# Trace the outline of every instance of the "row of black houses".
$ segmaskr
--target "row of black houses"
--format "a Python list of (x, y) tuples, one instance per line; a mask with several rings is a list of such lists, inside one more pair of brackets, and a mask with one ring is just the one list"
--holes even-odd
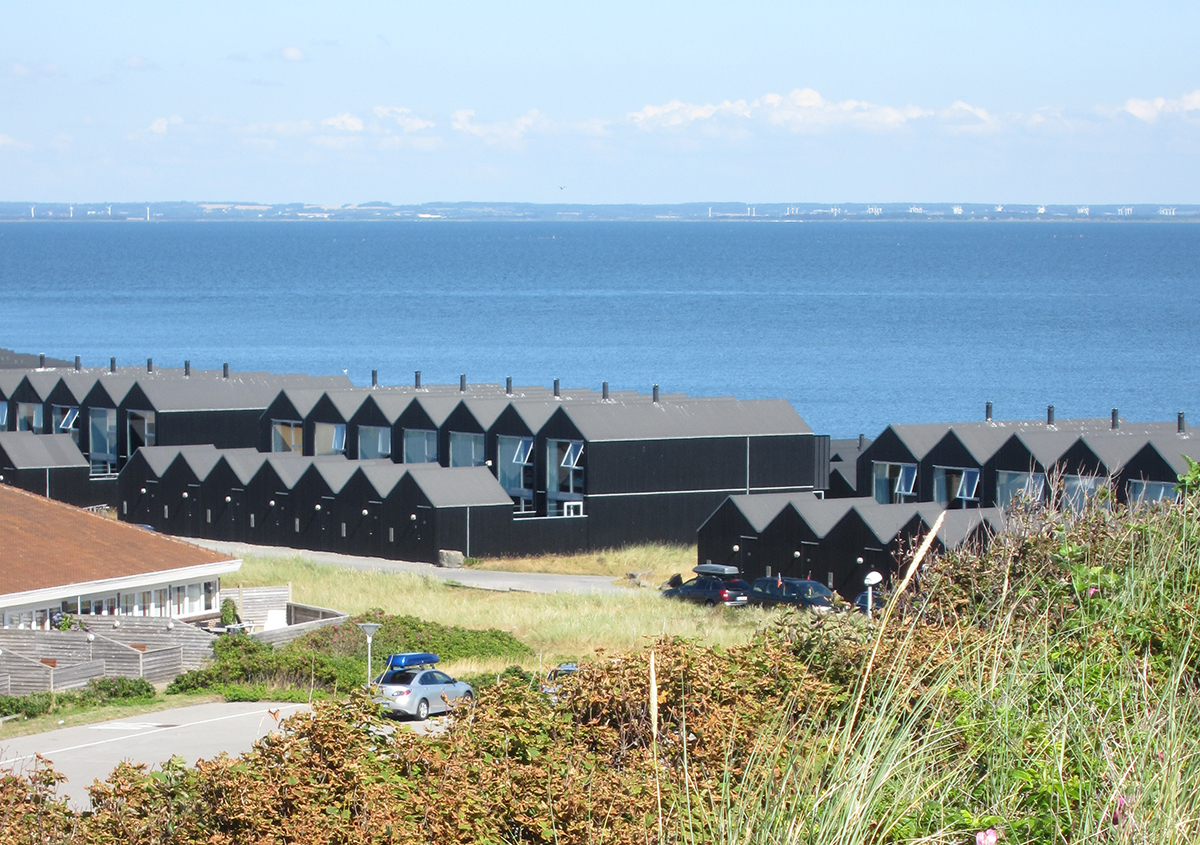
[[(928, 533), (944, 509), (933, 503), (890, 504), (882, 505), (869, 498), (821, 499), (811, 494), (732, 495), (698, 528), (698, 562), (736, 565), (747, 578), (778, 575), (793, 578), (809, 578), (820, 581), (850, 600), (862, 589), (864, 575), (873, 570), (889, 577), (905, 553), (913, 549)], [(983, 544), (1003, 527), (1003, 513), (997, 508), (949, 511), (934, 541), (934, 551), (959, 547), (966, 543)]]
[(869, 497), (882, 504), (932, 502), (950, 509), (1005, 507), (1018, 496), (1077, 507), (1101, 489), (1108, 489), (1117, 501), (1128, 504), (1174, 496), (1178, 474), (1188, 471), (1185, 457), (1200, 458), (1200, 442), (1191, 436), (1182, 412), (1174, 423), (1130, 423), (1113, 414), (1111, 419), (1055, 420), (1051, 409), (1046, 422), (986, 420), (972, 423), (891, 425), (872, 441), (835, 441), (828, 495)]

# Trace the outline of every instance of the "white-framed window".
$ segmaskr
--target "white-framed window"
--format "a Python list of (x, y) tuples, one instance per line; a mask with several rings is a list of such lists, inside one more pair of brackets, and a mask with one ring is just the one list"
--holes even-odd
[(547, 440), (547, 515), (552, 516), (566, 515), (565, 502), (572, 501), (582, 502), (584, 490), (584, 466), (582, 462), (585, 442), (572, 440)]
[(43, 415), (44, 411), (43, 406), (39, 403), (27, 403), (17, 402), (16, 407), (16, 431), (31, 431), (37, 433), (42, 433), (44, 419)]
[(436, 430), (414, 429), (405, 429), (403, 433), (404, 441), (404, 463), (438, 463), (438, 439)]
[(272, 420), (272, 452), (303, 452), (303, 421)]
[(117, 413), (115, 408), (89, 408), (89, 457), (92, 475), (107, 475), (117, 471)]
[(998, 471), (996, 486), (996, 506), (1001, 507), (1006, 507), (1019, 497), (1027, 499), (1033, 502), (1040, 502), (1045, 496), (1045, 475), (1041, 473), (1004, 471)]
[(1128, 501), (1131, 507), (1152, 505), (1165, 501), (1177, 501), (1180, 494), (1177, 484), (1169, 482), (1148, 481), (1140, 480), (1130, 480), (1127, 485)]
[(390, 427), (380, 426), (369, 426), (359, 425), (358, 430), (358, 459), (376, 459), (392, 457), (392, 433)]
[(563, 515), (568, 517), (573, 516), (583, 516), (583, 502), (579, 501), (569, 501), (563, 503)]
[(79, 442), (79, 409), (75, 407), (54, 405), (52, 409), (52, 417), (53, 433), (60, 434), (69, 434), (77, 446)]
[(155, 445), (156, 438), (155, 429), (155, 413), (151, 411), (141, 411), (129, 410), (127, 414), (127, 455), (131, 456), (142, 446), (150, 447)]
[(876, 500), (882, 504), (912, 501), (915, 497), (915, 488), (917, 477), (917, 464), (901, 463), (873, 462), (873, 487)]
[(450, 432), (449, 437), (449, 465), (453, 467), (470, 466), (482, 466), (486, 463), (485, 448), (485, 435), (476, 433)]
[(346, 447), (346, 425), (339, 423), (334, 424), (328, 423), (314, 423), (313, 452), (315, 456), (322, 456), (344, 454)]
[(534, 474), (533, 459), (534, 437), (499, 436), (497, 454), (497, 478), (500, 484), (513, 499), (515, 512), (525, 514), (534, 512)]
[(979, 469), (934, 466), (933, 471), (933, 501), (947, 506), (953, 502), (975, 503), (979, 501), (979, 494), (980, 473)]

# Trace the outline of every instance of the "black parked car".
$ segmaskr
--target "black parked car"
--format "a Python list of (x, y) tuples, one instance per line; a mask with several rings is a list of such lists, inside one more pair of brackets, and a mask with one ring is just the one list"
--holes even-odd
[(751, 603), (766, 607), (785, 605), (811, 610), (820, 613), (832, 611), (832, 592), (819, 582), (803, 579), (781, 578), (777, 576), (756, 579), (752, 584), (749, 597)]
[(746, 582), (736, 577), (725, 577), (714, 575), (702, 575), (663, 591), (663, 596), (697, 603), (712, 607), (719, 603), (728, 606), (745, 606), (748, 602), (750, 587)]
[[(866, 614), (867, 610), (868, 595), (866, 591), (862, 591), (855, 599), (853, 603), (854, 610), (859, 613)], [(886, 596), (881, 595), (880, 591), (876, 590), (873, 592), (871, 601), (873, 614), (880, 611), (884, 608), (886, 601)]]

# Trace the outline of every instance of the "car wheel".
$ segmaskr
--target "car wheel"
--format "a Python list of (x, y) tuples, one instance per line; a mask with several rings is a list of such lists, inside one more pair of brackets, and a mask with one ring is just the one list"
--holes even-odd
[(473, 700), (473, 694), (471, 691), (467, 691), (459, 698), (462, 702), (469, 705)]
[(428, 718), (430, 710), (428, 700), (422, 699), (418, 704), (415, 715), (416, 720), (420, 721), (424, 721)]
[(715, 606), (715, 600), (709, 599), (704, 602), (704, 606), (710, 608)]

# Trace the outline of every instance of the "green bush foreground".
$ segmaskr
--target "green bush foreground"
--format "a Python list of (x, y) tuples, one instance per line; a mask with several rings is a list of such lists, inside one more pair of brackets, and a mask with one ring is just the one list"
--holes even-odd
[(1200, 839), (1200, 705), (1197, 693), (1197, 614), (1200, 609), (1200, 502), (1193, 491), (1184, 502), (1134, 514), (1098, 508), (1079, 515), (1016, 514), (1012, 530), (983, 553), (964, 552), (929, 561), (910, 591), (896, 598), (889, 619), (870, 628), (860, 617), (788, 617), (747, 646), (720, 651), (674, 639), (596, 661), (563, 682), (552, 701), (521, 677), (488, 688), (439, 736), (421, 736), (388, 723), (358, 694), (321, 703), (239, 759), (221, 758), (188, 768), (176, 759), (157, 772), (124, 765), (92, 790), (94, 813), (78, 815), (55, 797), (52, 770), (0, 776), (0, 826), (14, 842), (236, 843), (332, 842), (527, 843), (969, 843), (991, 828), (1007, 843), (1185, 843)]

